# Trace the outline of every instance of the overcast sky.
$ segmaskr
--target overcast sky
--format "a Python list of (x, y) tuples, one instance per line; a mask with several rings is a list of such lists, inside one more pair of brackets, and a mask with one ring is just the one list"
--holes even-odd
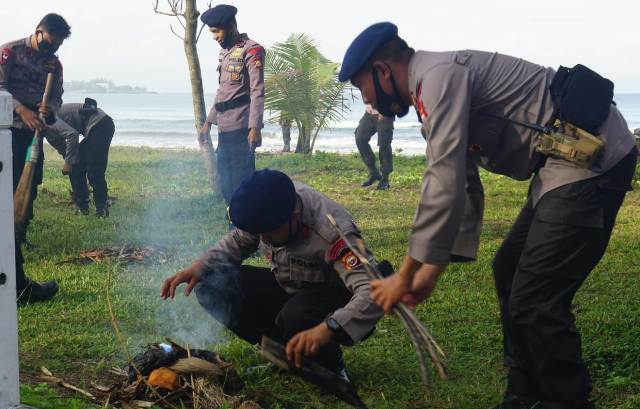
[[(413, 48), (432, 50), (479, 49), (515, 55), (548, 66), (585, 64), (616, 82), (616, 92), (640, 92), (640, 0), (435, 0), (408, 1), (356, 0), (242, 0), (228, 2), (240, 8), (237, 17), (240, 30), (267, 47), (286, 38), (293, 32), (304, 32), (314, 38), (325, 55), (335, 61), (340, 61), (351, 40), (368, 25), (380, 21), (392, 21), (399, 26), (400, 34)], [(86, 80), (105, 76), (120, 85), (135, 85), (162, 92), (190, 92), (188, 74), (181, 41), (170, 33), (169, 24), (180, 29), (173, 18), (153, 14), (151, 0), (2, 0), (0, 11), (1, 43), (29, 35), (44, 14), (54, 11), (63, 15), (72, 27), (72, 35), (58, 52), (65, 68), (65, 80)], [(206, 92), (215, 91), (218, 46), (206, 30), (198, 43)], [(199, 7), (204, 10), (208, 2), (198, 0)]]

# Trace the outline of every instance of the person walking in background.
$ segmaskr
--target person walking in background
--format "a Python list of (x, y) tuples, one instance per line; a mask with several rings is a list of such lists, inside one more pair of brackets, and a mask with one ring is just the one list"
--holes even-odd
[(233, 6), (220, 4), (204, 12), (201, 17), (202, 22), (208, 25), (215, 39), (222, 48), (219, 55), (219, 85), (214, 103), (199, 135), (200, 141), (206, 141), (210, 136), (211, 124), (218, 126), (217, 169), (218, 185), (227, 206), (234, 191), (245, 177), (255, 170), (255, 148), (261, 145), (263, 122), (264, 100), (264, 48), (243, 33), (239, 33), (235, 16), (238, 10)]
[(291, 130), (291, 126), (292, 122), (290, 119), (286, 119), (281, 116), (279, 120), (279, 124), (281, 127), (283, 138), (283, 152), (290, 152)]
[[(386, 117), (380, 114), (368, 104), (365, 107), (365, 112), (359, 123), (355, 131), (355, 138), (357, 147), (363, 161), (367, 167), (369, 172), (369, 177), (360, 186), (367, 187), (379, 180), (377, 189), (382, 190), (390, 189), (389, 176), (393, 169), (393, 162), (391, 145), (393, 137), (393, 126), (394, 118)], [(376, 159), (369, 143), (372, 137), (376, 132), (378, 135), (378, 143), (379, 151), (380, 171), (378, 171), (376, 164)]]
[[(73, 200), (79, 213), (89, 215), (89, 192), (87, 179), (93, 190), (93, 196), (97, 217), (109, 217), (108, 187), (105, 175), (108, 163), (108, 155), (115, 128), (112, 118), (101, 109), (97, 107), (97, 102), (90, 98), (86, 98), (84, 104), (78, 103), (63, 104), (59, 110), (56, 122), (52, 125), (47, 127), (45, 135), (50, 144), (60, 152), (65, 159), (65, 167), (62, 172), (69, 174), (72, 191)], [(80, 133), (85, 137), (78, 145)]]

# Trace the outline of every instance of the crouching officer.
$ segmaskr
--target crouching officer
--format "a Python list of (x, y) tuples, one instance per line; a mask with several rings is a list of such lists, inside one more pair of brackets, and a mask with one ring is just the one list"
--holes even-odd
[[(78, 210), (83, 214), (89, 214), (89, 192), (87, 179), (93, 190), (93, 196), (97, 217), (108, 217), (108, 187), (105, 175), (107, 167), (110, 146), (115, 130), (113, 119), (97, 106), (97, 101), (86, 97), (84, 104), (78, 103), (71, 103), (63, 104), (57, 114), (57, 121), (46, 129), (46, 136), (48, 140), (65, 157), (65, 168), (69, 165), (71, 169), (63, 169), (63, 174), (68, 172), (73, 193), (73, 199)], [(78, 144), (80, 134), (84, 136), (83, 140)], [(65, 146), (64, 151), (60, 146), (63, 142)]]
[(429, 165), (424, 175), (421, 200), (414, 218), (407, 255), (397, 274), (372, 284), (372, 298), (387, 311), (400, 299), (413, 304), (426, 300), (449, 262), (474, 260), (478, 246), (484, 199), (478, 167), (519, 180), (532, 177), (528, 199), (494, 259), (493, 267), (503, 326), (505, 363), (509, 369), (506, 396), (498, 408), (585, 409), (594, 407), (588, 398), (592, 385), (581, 355), (581, 342), (570, 307), (574, 295), (605, 252), (617, 214), (632, 180), (638, 153), (624, 118), (612, 102), (613, 84), (582, 65), (555, 70), (501, 54), (478, 51), (433, 52), (412, 50), (398, 35), (395, 24), (378, 23), (361, 32), (346, 52), (339, 77), (343, 81), (349, 80), (362, 91), (364, 101), (373, 105), (383, 116), (404, 116), (413, 104), (422, 123), (422, 133), (428, 143), (427, 158)]
[[(364, 187), (370, 186), (378, 180), (377, 190), (386, 190), (390, 188), (389, 180), (389, 176), (393, 169), (393, 161), (391, 145), (393, 137), (393, 126), (394, 118), (386, 117), (380, 114), (368, 104), (365, 107), (365, 112), (359, 123), (355, 131), (355, 138), (357, 147), (362, 159), (369, 171), (369, 177), (360, 185)], [(376, 159), (370, 145), (370, 141), (372, 137), (377, 132), (378, 136), (379, 158), (382, 175), (376, 167)]]
[[(187, 283), (184, 295), (188, 295), (194, 288), (199, 302), (213, 317), (247, 342), (255, 344), (265, 335), (285, 343), (290, 360), (299, 366), (302, 355), (313, 356), (316, 361), (340, 375), (346, 377), (339, 344), (350, 345), (369, 336), (383, 312), (369, 297), (369, 278), (359, 260), (349, 249), (328, 221), (326, 215), (331, 214), (349, 239), (360, 238), (360, 234), (349, 213), (342, 207), (322, 194), (299, 182), (294, 182), (284, 173), (266, 169), (254, 173), (245, 179), (232, 196), (229, 211), (231, 220), (237, 228), (229, 232), (212, 248), (206, 252), (189, 267), (166, 280), (161, 289), (161, 298), (173, 298), (178, 284)], [(271, 268), (261, 268), (241, 264), (259, 249), (269, 262)]]
[(256, 42), (248, 38), (247, 34), (239, 34), (235, 17), (237, 8), (227, 5), (218, 5), (203, 13), (201, 17), (202, 22), (208, 25), (215, 39), (221, 46), (218, 69), (219, 85), (214, 103), (199, 135), (201, 141), (209, 139), (211, 124), (217, 125), (218, 131), (217, 162), (218, 185), (226, 203), (229, 204), (231, 196), (242, 180), (255, 170), (255, 148), (261, 145), (261, 130), (263, 126), (264, 94), (264, 49)]
[[(15, 193), (24, 168), (26, 156), (36, 131), (42, 131), (47, 123), (52, 123), (56, 112), (62, 103), (63, 85), (63, 67), (55, 53), (62, 44), (70, 35), (70, 27), (64, 18), (57, 14), (52, 13), (44, 16), (37, 26), (34, 33), (26, 38), (10, 42), (0, 46), (0, 90), (9, 92), (13, 98), (13, 122), (11, 127), (13, 160), (13, 188)], [(41, 284), (28, 279), (23, 269), (24, 261), (21, 246), (26, 240), (27, 227), (33, 215), (33, 203), (37, 196), (37, 186), (42, 183), (44, 155), (41, 151), (36, 166), (28, 220), (24, 228), (16, 231), (15, 245), (17, 298), (19, 303), (43, 301), (51, 298), (59, 291), (56, 281), (48, 281)], [(48, 73), (54, 73), (54, 80), (48, 105), (41, 105)], [(39, 114), (45, 117), (45, 121), (40, 119)]]

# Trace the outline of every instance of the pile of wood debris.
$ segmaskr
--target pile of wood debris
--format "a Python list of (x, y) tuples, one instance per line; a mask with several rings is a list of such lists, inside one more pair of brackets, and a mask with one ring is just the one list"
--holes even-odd
[(262, 409), (259, 404), (250, 400), (246, 400), (239, 393), (245, 385), (237, 374), (232, 364), (216, 353), (207, 350), (186, 349), (168, 339), (168, 343), (150, 345), (145, 351), (135, 356), (130, 365), (123, 369), (113, 368), (109, 371), (123, 379), (109, 386), (102, 385), (92, 382), (90, 390), (85, 390), (70, 384), (55, 376), (44, 367), (41, 379), (79, 393), (105, 407), (112, 406), (126, 408), (145, 408), (158, 407), (175, 409), (185, 407), (191, 407), (201, 409), (216, 409), (223, 407), (230, 409)]
[(58, 264), (84, 264), (108, 262), (141, 263), (147, 261), (153, 256), (160, 256), (159, 262), (165, 262), (164, 252), (155, 246), (149, 246), (123, 245), (125, 246), (112, 246), (101, 249), (80, 252), (79, 256), (70, 258), (57, 263)]

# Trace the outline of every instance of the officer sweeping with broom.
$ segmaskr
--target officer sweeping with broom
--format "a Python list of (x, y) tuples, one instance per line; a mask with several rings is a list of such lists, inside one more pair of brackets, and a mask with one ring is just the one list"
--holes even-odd
[(15, 246), (17, 299), (19, 304), (47, 300), (53, 297), (58, 290), (57, 282), (53, 281), (38, 283), (29, 279), (24, 272), (21, 245), (25, 240), (27, 227), (33, 215), (33, 203), (37, 194), (37, 185), (42, 182), (43, 168), (42, 138), (40, 134), (48, 123), (53, 123), (56, 112), (62, 102), (63, 68), (55, 53), (62, 43), (70, 34), (70, 27), (62, 16), (53, 13), (47, 15), (41, 20), (33, 34), (26, 38), (0, 45), (0, 89), (8, 92), (13, 96), (14, 119), (11, 129), (12, 134), (14, 198), (16, 234)]

